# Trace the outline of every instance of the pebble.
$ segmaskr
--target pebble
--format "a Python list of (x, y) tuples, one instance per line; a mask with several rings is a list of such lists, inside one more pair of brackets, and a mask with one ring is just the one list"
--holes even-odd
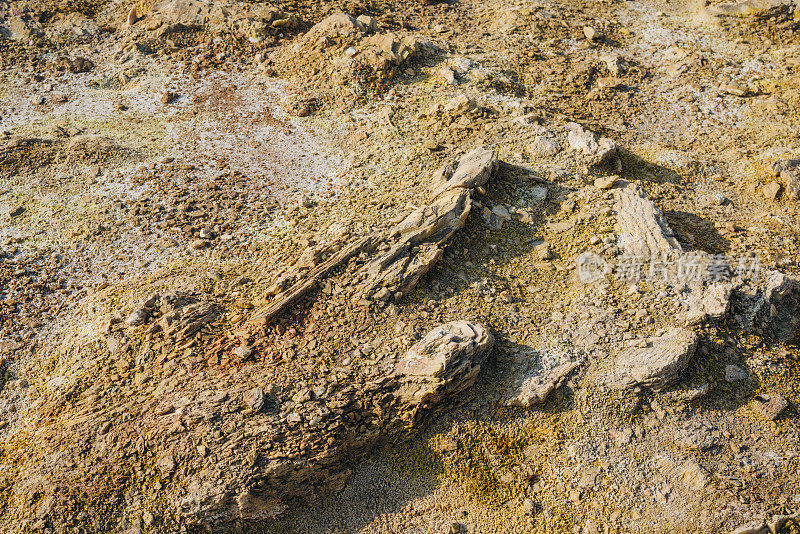
[(603, 39), (603, 34), (591, 26), (583, 26), (583, 32), (587, 40), (592, 41), (597, 41)]
[(772, 201), (776, 200), (780, 192), (781, 188), (781, 184), (777, 181), (773, 181), (763, 186), (762, 191), (763, 196), (768, 200)]
[(254, 412), (260, 412), (264, 408), (266, 401), (266, 395), (263, 389), (257, 387), (247, 391), (244, 395), (244, 400), (249, 409), (250, 409)]
[(745, 380), (748, 378), (748, 372), (739, 367), (734, 365), (728, 364), (725, 368), (725, 380), (730, 383)]
[(597, 178), (594, 182), (594, 186), (602, 190), (606, 190), (612, 188), (617, 182), (619, 178), (618, 176), (604, 176)]
[(171, 104), (177, 100), (179, 96), (177, 93), (170, 91), (166, 91), (168, 92), (163, 93), (161, 97), (161, 103), (166, 105)]

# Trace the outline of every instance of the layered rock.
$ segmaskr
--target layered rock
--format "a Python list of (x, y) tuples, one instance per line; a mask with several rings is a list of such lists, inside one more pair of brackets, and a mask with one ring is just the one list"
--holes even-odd
[(433, 329), (420, 341), (412, 347), (404, 357), (396, 364), (396, 370), (401, 377), (399, 388), (396, 395), (402, 407), (401, 412), (412, 418), (429, 407), (439, 403), (445, 398), (462, 391), (472, 385), (478, 374), (484, 359), (494, 346), (494, 336), (482, 325), (466, 321), (456, 321), (439, 326)]
[(628, 255), (645, 259), (654, 257), (665, 256), (675, 252), (681, 252), (682, 248), (675, 237), (663, 214), (647, 196), (640, 186), (633, 184), (614, 189), (615, 209), (617, 215), (616, 228), (618, 246)]
[[(327, 432), (322, 436), (290, 417), (273, 420), (250, 435), (238, 446), (243, 450), (262, 452), (270, 460), (253, 462), (239, 454), (197, 473), (186, 483), (176, 504), (180, 512), (189, 522), (199, 524), (238, 517), (248, 519), (273, 517), (281, 513), (295, 500), (313, 499), (341, 489), (351, 474), (349, 462), (367, 452), (379, 438), (415, 431), (423, 415), (446, 400), (456, 396), (474, 383), (483, 362), (494, 346), (493, 335), (483, 325), (463, 320), (437, 326), (412, 347), (397, 364), (393, 375), (386, 375), (368, 383), (359, 396), (339, 403), (334, 399), (328, 403), (333, 413), (326, 423)], [(277, 439), (298, 444), (291, 454), (270, 455), (270, 440)], [(263, 406), (263, 392), (243, 392), (243, 401), (249, 405)]]
[(506, 405), (528, 407), (545, 402), (550, 393), (562, 385), (574, 370), (580, 366), (583, 360), (582, 354), (576, 355), (560, 351), (540, 350), (536, 354), (516, 363), (511, 370), (512, 378), (506, 401)]
[(464, 224), (472, 206), (472, 189), (485, 185), (499, 164), (496, 151), (481, 147), (469, 152), (451, 165), (446, 165), (437, 173), (432, 181), (433, 199), (431, 203), (411, 213), (392, 229), (386, 239), (388, 250), (372, 259), (363, 269), (365, 276), (364, 288), (367, 295), (373, 295), (380, 290), (405, 293), (414, 287), (422, 276), (441, 258), (443, 246)]
[(639, 185), (625, 183), (622, 187), (612, 189), (615, 202), (617, 243), (627, 259), (646, 268), (654, 262), (660, 262), (665, 271), (657, 273), (662, 276), (662, 281), (680, 287), (679, 297), (683, 310), (677, 318), (687, 325), (695, 324), (723, 317), (728, 312), (733, 284), (727, 280), (731, 268), (724, 262), (702, 251), (686, 252), (678, 241), (662, 212), (646, 195)]
[(677, 381), (685, 370), (697, 347), (699, 337), (693, 331), (682, 328), (671, 328), (661, 336), (651, 337), (641, 341), (642, 347), (632, 347), (624, 350), (617, 355), (616, 362), (616, 371), (621, 375), (622, 384), (636, 384), (656, 389), (660, 389), (670, 385)]

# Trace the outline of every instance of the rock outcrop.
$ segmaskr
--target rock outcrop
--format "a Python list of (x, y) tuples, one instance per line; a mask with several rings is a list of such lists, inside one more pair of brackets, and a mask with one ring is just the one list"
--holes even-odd
[(420, 341), (412, 347), (404, 357), (396, 364), (396, 370), (401, 376), (400, 386), (396, 395), (402, 407), (401, 412), (412, 418), (430, 406), (440, 403), (443, 399), (462, 391), (472, 385), (478, 374), (484, 359), (494, 346), (494, 337), (484, 326), (466, 321), (456, 321), (439, 326), (433, 329)]
[(422, 276), (440, 259), (443, 251), (442, 247), (465, 222), (472, 206), (472, 189), (485, 185), (499, 164), (496, 151), (480, 147), (471, 151), (454, 163), (441, 168), (432, 181), (433, 199), (431, 203), (411, 213), (392, 229), (386, 239), (388, 250), (374, 258), (363, 268), (366, 278), (364, 285), (366, 295), (372, 295), (382, 290), (394, 293), (398, 292), (405, 293), (414, 287)]
[[(358, 395), (327, 401), (332, 413), (325, 421), (325, 435), (316, 431), (316, 423), (310, 427), (299, 423), (304, 416), (275, 417), (258, 427), (237, 447), (265, 455), (265, 461), (253, 461), (241, 455), (226, 456), (224, 460), (197, 473), (186, 483), (176, 504), (181, 514), (193, 525), (234, 518), (253, 519), (273, 517), (281, 513), (295, 500), (310, 500), (341, 489), (352, 473), (348, 465), (353, 459), (366, 452), (382, 437), (416, 431), (422, 415), (471, 386), (477, 377), (482, 363), (494, 346), (493, 335), (483, 325), (463, 320), (440, 325), (431, 330), (398, 361), (394, 374), (380, 377), (366, 385)], [(249, 390), (242, 393), (242, 401), (254, 411), (264, 406), (264, 392)], [(270, 440), (277, 438), (294, 445), (287, 453), (276, 455), (270, 452)], [(211, 402), (226, 404), (238, 400), (219, 397)]]

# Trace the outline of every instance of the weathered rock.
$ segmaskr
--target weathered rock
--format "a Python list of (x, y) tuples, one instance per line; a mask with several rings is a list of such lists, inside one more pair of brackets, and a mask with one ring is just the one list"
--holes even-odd
[(663, 388), (677, 381), (685, 370), (696, 349), (698, 341), (697, 334), (690, 330), (681, 328), (671, 328), (663, 335), (643, 340), (646, 347), (634, 347), (623, 350), (616, 358), (616, 368), (622, 379), (621, 384), (637, 384), (658, 389)]
[(558, 142), (554, 139), (543, 136), (536, 136), (530, 147), (530, 152), (537, 157), (541, 157), (541, 158), (554, 156), (560, 152), (561, 148)]
[(320, 22), (316, 24), (305, 34), (304, 39), (311, 42), (316, 42), (321, 38), (327, 38), (332, 39), (353, 37), (366, 32), (366, 28), (362, 22), (345, 13), (341, 12), (329, 16)]
[(211, 14), (210, 3), (200, 0), (160, 0), (153, 5), (151, 12), (155, 15), (160, 15), (166, 22), (174, 24), (182, 24), (188, 26), (203, 26), (209, 19)]
[(701, 282), (687, 287), (688, 293), (685, 300), (686, 310), (678, 316), (688, 325), (694, 325), (710, 320), (718, 319), (726, 315), (729, 311), (733, 284), (726, 282), (711, 283), (706, 286)]
[(748, 523), (740, 526), (731, 531), (730, 530), (730, 534), (770, 534), (770, 529), (763, 520)]
[(627, 186), (614, 189), (615, 209), (617, 215), (616, 228), (618, 246), (628, 255), (645, 260), (656, 257), (663, 257), (675, 252), (681, 252), (682, 248), (674, 236), (672, 230), (660, 210), (649, 200), (644, 192), (638, 185), (628, 184)]
[(668, 477), (681, 485), (689, 491), (696, 492), (702, 491), (710, 482), (710, 477), (708, 472), (693, 459), (677, 460), (663, 455), (656, 457), (656, 463), (662, 472)]
[(752, 311), (753, 323), (757, 330), (770, 339), (789, 342), (798, 338), (798, 323), (800, 323), (800, 284), (797, 280), (777, 271), (768, 272), (766, 285)]
[(477, 104), (475, 100), (464, 94), (454, 97), (444, 104), (443, 108), (445, 112), (456, 115), (466, 113), (476, 108)]
[(779, 160), (772, 166), (776, 176), (779, 177), (786, 193), (790, 198), (795, 199), (800, 195), (800, 160), (796, 159), (789, 159), (787, 160)]
[(567, 128), (569, 129), (568, 140), (570, 147), (583, 155), (589, 165), (600, 166), (608, 165), (616, 158), (618, 151), (618, 146), (616, 142), (608, 138), (598, 136), (596, 133), (586, 130), (580, 125), (576, 123), (568, 123)]
[(91, 71), (94, 67), (94, 63), (86, 58), (80, 57), (76, 57), (70, 61), (68, 67), (71, 72), (76, 74), (81, 73), (85, 73)]
[(763, 195), (767, 200), (774, 201), (778, 198), (781, 190), (781, 184), (776, 181), (772, 181), (767, 184), (763, 186), (762, 191)]
[(725, 380), (730, 383), (745, 380), (748, 378), (748, 373), (743, 369), (737, 366), (731, 364), (727, 364), (725, 368)]
[(544, 402), (553, 390), (561, 386), (575, 369), (581, 364), (581, 359), (575, 359), (572, 354), (557, 353), (547, 350), (541, 350), (520, 361), (519, 356), (511, 371), (513, 376), (510, 390), (506, 401), (506, 405), (529, 407), (535, 404), (540, 404)]
[(412, 347), (408, 352), (396, 365), (396, 371), (400, 376), (400, 386), (396, 394), (401, 406), (404, 419), (413, 421), (420, 413), (442, 400), (471, 386), (480, 370), (482, 362), (494, 346), (494, 336), (482, 325), (466, 321), (454, 321), (437, 327), (428, 332), (425, 337)]
[(485, 185), (498, 165), (497, 152), (484, 148), (478, 148), (461, 157), (454, 165), (446, 166), (439, 171), (433, 180), (434, 196), (432, 203), (411, 213), (390, 231), (388, 236), (389, 250), (380, 254), (362, 268), (366, 278), (364, 283), (365, 293), (370, 295), (385, 287), (392, 292), (407, 292), (415, 286), (419, 280), (442, 256), (442, 247), (465, 222), (472, 205), (471, 194), (472, 188)]
[(248, 408), (254, 412), (260, 412), (264, 407), (266, 403), (266, 395), (263, 389), (259, 388), (253, 388), (245, 393), (243, 399)]
[(610, 189), (616, 185), (620, 177), (611, 175), (613, 176), (606, 176), (595, 179), (594, 184), (596, 188), (605, 190)]
[(790, 198), (795, 199), (800, 195), (800, 172), (794, 171), (782, 171), (780, 175), (781, 180), (785, 189), (786, 193)]

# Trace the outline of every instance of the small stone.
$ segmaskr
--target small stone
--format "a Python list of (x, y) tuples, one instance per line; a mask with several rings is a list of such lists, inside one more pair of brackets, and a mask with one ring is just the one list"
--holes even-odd
[(462, 94), (453, 98), (444, 105), (444, 110), (449, 113), (456, 114), (461, 114), (469, 112), (477, 107), (476, 101), (466, 95)]
[(594, 186), (599, 189), (604, 190), (611, 189), (617, 182), (619, 178), (618, 176), (603, 176), (598, 178), (594, 182)]
[(357, 54), (357, 50), (353, 47), (348, 47), (345, 51), (345, 55), (347, 55), (349, 57), (353, 57)]
[(75, 74), (88, 72), (94, 68), (94, 63), (87, 59), (82, 57), (77, 57), (69, 62), (68, 68), (71, 72)]
[(730, 383), (738, 381), (746, 380), (748, 377), (748, 373), (744, 370), (737, 366), (729, 364), (725, 368), (725, 380)]
[(747, 87), (734, 82), (725, 84), (720, 88), (725, 92), (732, 95), (742, 97), (747, 96), (748, 92), (749, 92)]
[(150, 310), (143, 305), (132, 312), (128, 317), (125, 322), (128, 326), (135, 326), (143, 324), (147, 321), (150, 316)]
[(132, 26), (139, 20), (136, 6), (135, 6), (133, 7), (132, 7), (128, 14), (127, 19), (127, 26), (130, 27)]
[(532, 500), (533, 499), (527, 498), (523, 501), (522, 510), (525, 515), (533, 515), (535, 510), (534, 504)]
[(556, 155), (561, 151), (561, 147), (555, 139), (543, 136), (537, 136), (532, 143), (530, 147), (530, 152), (537, 157), (550, 157)]
[(424, 143), (423, 147), (427, 150), (431, 152), (432, 152), (436, 151), (440, 149), (440, 144), (435, 141), (431, 140), (429, 140)]
[(770, 420), (774, 420), (778, 418), (788, 406), (788, 401), (784, 398), (778, 395), (766, 394), (768, 395), (758, 395), (754, 397), (752, 405), (753, 409), (757, 413)]
[(773, 181), (763, 186), (762, 191), (763, 196), (768, 200), (775, 201), (780, 193), (781, 187), (780, 183), (776, 181)]
[(207, 247), (209, 244), (207, 240), (203, 239), (196, 239), (191, 242), (189, 246), (193, 249), (196, 250), (200, 250)]
[(543, 261), (547, 261), (553, 259), (554, 256), (549, 243), (545, 242), (534, 247), (534, 251), (539, 259)]
[(597, 41), (603, 39), (603, 34), (591, 26), (583, 26), (583, 32), (587, 40), (592, 41)]
[(448, 84), (452, 85), (456, 85), (457, 81), (455, 73), (449, 66), (445, 66), (440, 69), (439, 74), (442, 79)]
[(233, 351), (236, 356), (241, 359), (245, 359), (250, 356), (254, 352), (246, 345), (238, 345)]
[(170, 91), (166, 91), (168, 92), (163, 93), (161, 97), (161, 103), (167, 105), (171, 104), (176, 101), (180, 97), (177, 93)]
[(377, 31), (378, 27), (378, 23), (377, 19), (371, 16), (362, 14), (356, 18), (356, 21), (362, 24), (366, 32), (373, 32)]
[(254, 412), (260, 412), (264, 407), (266, 403), (266, 395), (263, 389), (257, 387), (247, 391), (244, 395), (244, 401), (248, 408)]

